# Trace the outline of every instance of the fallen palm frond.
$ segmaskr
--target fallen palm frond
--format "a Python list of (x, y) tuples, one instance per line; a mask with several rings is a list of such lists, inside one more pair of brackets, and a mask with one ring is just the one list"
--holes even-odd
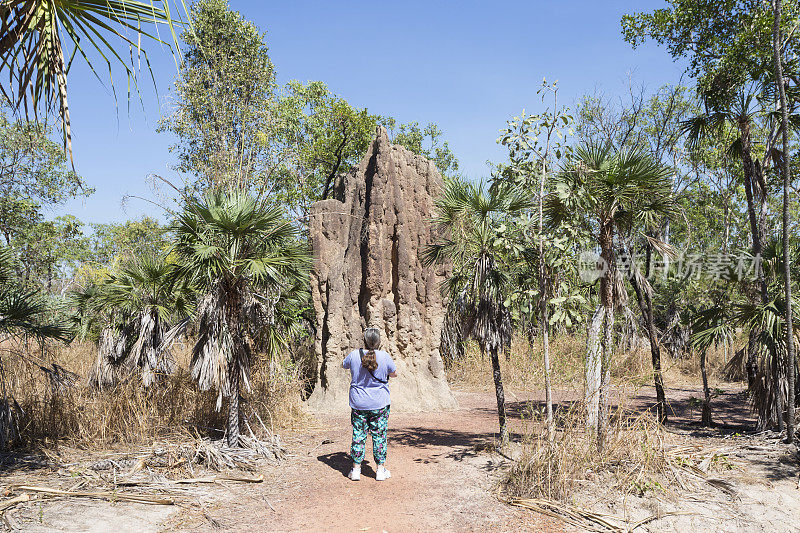
[[(210, 476), (173, 480), (169, 480), (168, 483), (181, 485), (194, 484), (211, 484), (221, 482), (261, 483), (265, 480), (262, 474), (256, 477), (227, 476), (223, 475)], [(137, 486), (149, 484), (151, 481), (117, 481), (116, 486)], [(0, 509), (2, 508), (2, 504), (0, 504)]]
[(4, 511), (20, 503), (30, 501), (30, 495), (24, 492), (23, 494), (7, 500), (0, 502), (0, 511)]
[(129, 493), (110, 491), (81, 492), (77, 491), (69, 491), (47, 487), (22, 485), (15, 488), (18, 490), (54, 496), (81, 497), (98, 499), (102, 499), (110, 501), (123, 501), (148, 504), (161, 505), (172, 505), (175, 503), (173, 499), (168, 497), (162, 496)]
[(666, 516), (684, 515), (693, 513), (675, 512), (668, 512), (651, 515), (632, 524), (619, 517), (589, 511), (573, 506), (550, 500), (517, 498), (509, 501), (510, 505), (521, 507), (547, 515), (584, 530), (606, 533), (628, 533), (648, 523)]
[[(186, 478), (198, 483), (204, 482), (223, 481), (260, 482), (263, 478), (238, 477), (230, 475), (196, 476), (194, 468), (199, 467), (210, 471), (237, 470), (255, 471), (261, 459), (280, 461), (289, 455), (277, 436), (268, 433), (267, 438), (240, 436), (240, 447), (232, 448), (226, 446), (223, 440), (214, 440), (198, 438), (191, 442), (181, 442), (165, 444), (146, 449), (127, 458), (103, 459), (95, 461), (88, 466), (89, 470), (115, 476), (115, 483), (121, 485), (139, 485), (149, 483), (148, 478), (140, 479), (146, 475), (155, 476), (154, 470), (165, 469), (168, 475), (173, 476), (182, 470), (190, 473), (192, 477)], [(166, 479), (159, 475), (157, 478), (159, 483), (189, 483), (179, 479)], [(70, 469), (71, 474), (80, 472), (83, 476), (87, 471)]]
[(576, 527), (586, 530), (604, 532), (623, 533), (628, 532), (627, 528), (613, 523), (609, 520), (624, 523), (622, 519), (592, 512), (573, 506), (546, 499), (529, 499), (517, 498), (509, 501), (510, 505), (526, 508), (561, 520)]

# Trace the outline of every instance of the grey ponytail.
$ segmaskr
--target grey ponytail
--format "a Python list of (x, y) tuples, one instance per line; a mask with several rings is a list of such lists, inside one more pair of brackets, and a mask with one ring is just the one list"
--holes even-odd
[(365, 330), (364, 335), (364, 342), (367, 350), (362, 357), (362, 366), (371, 372), (375, 371), (378, 366), (375, 354), (375, 350), (379, 348), (381, 343), (380, 332), (377, 328), (370, 327)]

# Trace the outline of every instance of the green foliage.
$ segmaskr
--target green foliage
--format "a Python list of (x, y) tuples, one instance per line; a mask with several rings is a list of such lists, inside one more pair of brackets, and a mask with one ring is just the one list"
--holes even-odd
[[(175, 107), (173, 113), (160, 122), (159, 130), (172, 132), (179, 140), (170, 149), (178, 155), (178, 169), (195, 177), (189, 192), (202, 191), (212, 187), (246, 188), (256, 197), (287, 208), (300, 217), (307, 216), (311, 203), (330, 196), (337, 176), (350, 171), (360, 161), (374, 137), (377, 124), (395, 125), (395, 120), (371, 114), (365, 109), (353, 106), (319, 82), (290, 82), (282, 89), (277, 86), (265, 39), (256, 26), (231, 9), (226, 0), (202, 0), (191, 6), (192, 27), (182, 34), (187, 46), (175, 89)], [(457, 171), (457, 162), (440, 130), (432, 123), (421, 130), (415, 122), (401, 126), (394, 141), (433, 160), (443, 174)]]
[[(42, 220), (41, 215), (11, 242), (22, 264), (24, 281), (39, 286), (44, 286), (49, 293), (56, 288), (61, 292), (69, 285), (78, 267), (86, 258), (86, 240), (82, 232), (83, 224), (72, 215), (56, 216), (52, 221)], [(53, 286), (58, 283), (58, 287)]]
[(297, 227), (286, 219), (281, 209), (267, 206), (245, 191), (221, 192), (208, 191), (201, 197), (187, 197), (184, 211), (175, 219), (172, 227), (176, 238), (175, 251), (179, 264), (177, 275), (195, 287), (200, 296), (196, 314), (198, 332), (192, 355), (192, 375), (202, 390), (218, 389), (217, 409), (221, 409), (222, 397), (229, 397), (228, 445), (238, 446), (239, 430), (239, 398), (241, 381), (249, 391), (248, 372), (256, 349), (273, 357), (286, 348), (287, 341), (280, 323), (276, 323), (276, 316), (284, 318), (293, 314), (281, 311), (285, 306), (295, 310), (300, 291), (306, 286), (310, 256), (306, 244), (299, 240)]
[(277, 97), (274, 70), (261, 34), (254, 24), (245, 20), (238, 12), (230, 10), (225, 0), (200, 0), (191, 7), (191, 25), (181, 36), (186, 44), (183, 61), (175, 87), (175, 111), (160, 122), (159, 130), (172, 132), (180, 141), (170, 149), (178, 155), (178, 170), (195, 175), (201, 188), (224, 185), (250, 186), (267, 193), (280, 186), (272, 172), (275, 165), (275, 130), (278, 126), (275, 115)]
[(641, 151), (627, 150), (615, 153), (609, 145), (586, 144), (576, 147), (563, 172), (559, 173), (554, 182), (554, 191), (546, 197), (545, 210), (550, 226), (555, 227), (567, 221), (571, 221), (599, 240), (601, 228), (610, 224), (622, 232), (628, 230), (637, 224), (652, 226), (663, 216), (674, 212), (671, 184), (672, 171)]
[(337, 176), (357, 165), (374, 137), (376, 127), (381, 121), (380, 117), (368, 113), (366, 109), (355, 108), (342, 98), (332, 93), (323, 83), (315, 81), (304, 84), (292, 80), (286, 87), (284, 95), (278, 103), (278, 112), (283, 128), (278, 134), (285, 139), (288, 155), (281, 163), (279, 172), (287, 186), (277, 192), (283, 203), (304, 216), (308, 214), (311, 203), (329, 196)]
[(134, 369), (139, 371), (144, 385), (148, 386), (174, 369), (171, 347), (178, 333), (184, 330), (195, 296), (188, 283), (175, 275), (175, 266), (162, 255), (143, 255), (123, 259), (120, 264), (95, 283), (90, 282), (69, 294), (67, 299), (72, 309), (71, 319), (74, 332), (81, 339), (91, 338), (98, 341), (98, 354), (89, 382), (99, 387), (110, 386), (129, 376)]
[[(532, 189), (537, 191), (535, 196), (539, 204), (538, 220), (534, 209), (519, 214), (514, 225), (522, 233), (520, 237), (526, 244), (516, 261), (519, 266), (515, 275), (517, 288), (509, 298), (515, 320), (525, 325), (528, 334), (532, 338), (533, 328), (545, 320), (557, 330), (571, 330), (581, 322), (587, 301), (576, 283), (575, 249), (581, 239), (571, 226), (565, 225), (555, 231), (544, 232), (542, 204), (546, 193), (550, 191), (552, 174), (572, 151), (570, 138), (573, 134), (573, 118), (568, 108), (559, 107), (557, 83), (548, 83), (545, 79), (537, 92), (543, 101), (552, 96), (552, 110), (549, 106), (543, 113), (535, 115), (522, 114), (509, 120), (505, 129), (501, 130), (497, 142), (509, 149), (509, 163), (499, 166), (493, 178), (492, 187), (503, 188), (507, 187)], [(549, 308), (546, 317), (536, 312), (541, 305), (544, 297)]]
[(90, 240), (90, 246), (91, 258), (94, 263), (101, 265), (112, 265), (121, 259), (145, 256), (155, 256), (165, 253), (171, 245), (166, 229), (157, 220), (144, 215), (140, 220), (129, 220), (122, 223), (96, 224), (92, 225), (92, 234)]
[(82, 258), (81, 249), (83, 245), (82, 224), (74, 217), (68, 215), (49, 220), (45, 220), (44, 211), (73, 198), (92, 194), (93, 190), (87, 187), (82, 178), (69, 168), (64, 153), (58, 145), (50, 139), (51, 129), (38, 123), (11, 120), (3, 113), (0, 117), (0, 164), (4, 169), (0, 178), (0, 230), (6, 245), (12, 249), (17, 261), (17, 273), (24, 283), (34, 286), (44, 285), (51, 289), (54, 280), (65, 280)]
[(557, 82), (551, 84), (544, 80), (538, 92), (544, 101), (549, 94), (553, 97), (553, 108), (548, 107), (541, 114), (527, 115), (524, 109), (521, 115), (513, 117), (501, 131), (497, 142), (509, 149), (509, 168), (506, 172), (506, 181), (510, 178), (515, 186), (529, 187), (539, 185), (539, 179), (542, 173), (546, 174), (556, 169), (560, 161), (571, 153), (572, 147), (568, 140), (574, 135), (573, 126), (574, 119), (570, 112), (569, 108), (559, 107), (557, 97)]
[[(456, 176), (458, 171), (458, 162), (450, 147), (448, 142), (443, 140), (443, 132), (435, 123), (429, 123), (421, 129), (418, 122), (411, 122), (406, 124), (401, 124), (393, 138), (393, 142), (401, 145), (415, 153), (421, 155), (434, 162), (437, 169), (443, 176)], [(382, 119), (391, 131), (396, 124), (394, 119)]]
[(221, 193), (209, 192), (200, 198), (189, 198), (185, 209), (172, 224), (176, 237), (175, 252), (179, 261), (178, 276), (187, 280), (203, 295), (198, 309), (199, 333), (193, 360), (194, 374), (200, 381), (201, 388), (217, 387), (226, 397), (231, 393), (226, 375), (235, 368), (245, 371), (249, 364), (249, 339), (262, 339), (267, 341), (264, 347), (272, 355), (285, 346), (285, 339), (262, 335), (261, 329), (269, 331), (273, 322), (274, 310), (293, 297), (308, 271), (310, 260), (306, 244), (299, 240), (296, 227), (287, 220), (280, 209), (267, 207), (246, 193)]
[[(648, 13), (644, 12), (623, 15), (621, 23), (624, 39), (635, 47), (650, 39), (665, 46), (673, 58), (687, 57), (690, 61), (688, 70), (692, 77), (697, 78), (704, 91), (723, 92), (750, 79), (759, 79), (774, 72), (774, 59), (771, 45), (773, 19), (770, 3), (756, 0), (668, 0), (669, 7)], [(786, 57), (797, 57), (800, 44), (793, 28), (797, 24), (798, 6), (790, 1), (786, 6), (782, 26), (786, 41)]]
[(15, 270), (15, 260), (13, 255), (7, 247), (0, 247), (0, 333), (5, 341), (15, 338), (27, 339), (32, 337), (41, 341), (52, 339), (67, 341), (71, 338), (70, 331), (67, 325), (53, 317), (46, 300), (38, 290), (21, 287), (16, 279)]

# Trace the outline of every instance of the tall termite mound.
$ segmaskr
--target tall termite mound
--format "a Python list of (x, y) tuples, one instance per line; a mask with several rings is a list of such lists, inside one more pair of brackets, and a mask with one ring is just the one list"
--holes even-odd
[(381, 127), (359, 167), (351, 173), (340, 177), (334, 187), (332, 198), (316, 202), (311, 208), (310, 229), (314, 258), (311, 286), (317, 324), (315, 347), (317, 358), (316, 384), (307, 402), (315, 410), (340, 411), (348, 409), (349, 372), (341, 368), (342, 360), (351, 350), (362, 346), (363, 329), (368, 326), (380, 328), (383, 348), (391, 354), (398, 366), (399, 377), (390, 381), (392, 409), (404, 411), (430, 410), (456, 407), (456, 402), (447, 384), (439, 349), (445, 308), (439, 287), (447, 271), (441, 267), (422, 267), (419, 254), (433, 239), (434, 228), (431, 223), (434, 199), (442, 187), (442, 179), (432, 162), (390, 142), (385, 129)]

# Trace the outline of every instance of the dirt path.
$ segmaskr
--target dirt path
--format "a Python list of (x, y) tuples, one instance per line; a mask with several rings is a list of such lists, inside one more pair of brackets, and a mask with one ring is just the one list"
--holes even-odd
[[(359, 481), (354, 483), (346, 477), (349, 467), (350, 421), (347, 417), (324, 418), (324, 429), (289, 439), (290, 448), (297, 455), (282, 466), (266, 474), (268, 478), (262, 486), (234, 487), (223, 500), (208, 508), (208, 513), (227, 531), (369, 531), (373, 532), (436, 531), (515, 531), (535, 529), (544, 532), (564, 531), (562, 523), (499, 503), (493, 493), (493, 473), (503, 459), (499, 455), (482, 452), (493, 440), (497, 422), (492, 396), (482, 393), (457, 393), (460, 410), (441, 413), (393, 414), (390, 418), (388, 464), (393, 477), (386, 482), (376, 482), (370, 448)], [(188, 530), (209, 526), (206, 521), (182, 526)]]
[[(456, 393), (460, 406), (456, 411), (390, 415), (388, 464), (393, 476), (388, 482), (376, 482), (369, 448), (359, 483), (348, 480), (350, 432), (349, 417), (316, 416), (316, 425), (299, 433), (281, 433), (292, 456), (281, 465), (265, 465), (258, 471), (266, 478), (262, 484), (226, 483), (190, 486), (179, 508), (73, 499), (38, 500), (15, 509), (12, 514), (20, 530), (37, 532), (70, 531), (154, 533), (158, 531), (323, 531), (368, 532), (443, 531), (524, 531), (557, 532), (570, 530), (560, 521), (500, 503), (494, 494), (497, 472), (507, 459), (492, 450), (497, 424), (494, 394), (490, 391)], [(635, 521), (654, 514), (665, 517), (642, 527), (643, 531), (666, 531), (795, 532), (800, 509), (796, 462), (773, 437), (741, 435), (751, 423), (736, 390), (725, 391), (715, 402), (717, 427), (711, 431), (696, 426), (692, 398), (698, 392), (690, 388), (672, 391), (670, 432), (682, 435), (694, 444), (727, 451), (733, 470), (717, 473), (731, 489), (721, 490), (709, 485), (696, 492), (678, 497), (670, 490), (619, 499), (597, 486), (588, 494), (575, 494), (576, 504)], [(507, 392), (511, 433), (522, 433), (521, 413), (539, 405), (541, 394)], [(63, 475), (42, 468), (29, 472), (9, 472), (2, 480), (7, 483), (52, 485), (65, 487)], [(652, 404), (651, 390), (644, 390), (630, 402), (643, 410)], [(557, 402), (570, 402), (569, 394), (558, 394)]]

